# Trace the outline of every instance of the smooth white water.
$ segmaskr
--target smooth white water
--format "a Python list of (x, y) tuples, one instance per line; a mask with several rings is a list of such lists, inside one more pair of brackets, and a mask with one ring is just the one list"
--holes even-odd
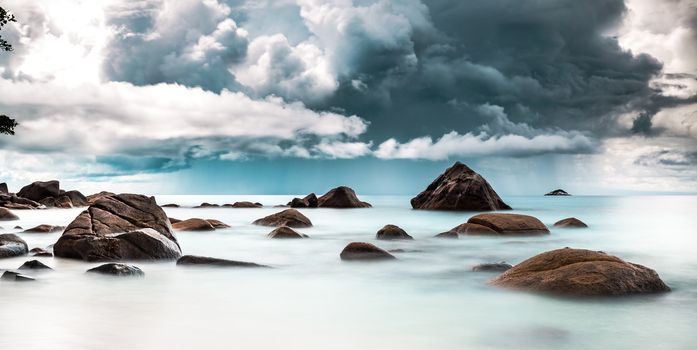
[[(312, 238), (304, 240), (272, 240), (265, 237), (271, 228), (252, 226), (251, 221), (282, 209), (268, 207), (261, 209), (165, 209), (170, 216), (181, 219), (195, 217), (219, 219), (233, 227), (209, 233), (176, 233), (184, 253), (270, 264), (276, 269), (228, 269), (177, 267), (173, 262), (151, 263), (133, 262), (147, 273), (144, 279), (114, 278), (86, 275), (84, 271), (99, 264), (53, 258), (37, 258), (55, 270), (47, 272), (27, 272), (39, 280), (33, 283), (0, 282), (0, 349), (428, 349), (693, 349), (697, 340), (693, 329), (697, 321), (697, 214), (697, 196), (566, 197), (510, 197), (504, 199), (519, 212), (539, 217), (553, 232), (546, 237), (463, 237), (458, 240), (437, 239), (432, 237), (465, 221), (474, 214), (410, 210), (408, 197), (360, 197), (375, 208), (346, 210), (318, 209), (302, 210), (316, 226), (299, 230)], [(485, 285), (495, 274), (470, 272), (474, 264), (502, 261), (517, 263), (540, 252), (567, 246), (600, 250), (655, 269), (674, 291), (662, 295), (579, 301), (500, 290)], [(397, 261), (376, 263), (346, 263), (339, 260), (339, 252), (350, 241), (370, 241), (385, 249), (404, 249)], [(67, 225), (81, 210), (16, 211), (22, 220), (0, 223), (2, 233), (13, 232), (15, 224), (27, 228), (41, 223)], [(259, 201), (268, 206), (285, 203), (294, 196), (159, 196), (158, 204), (175, 203), (192, 206), (205, 201), (220, 204), (243, 200)], [(375, 241), (375, 232), (387, 223), (398, 224), (416, 239), (408, 242)], [(550, 227), (556, 221), (573, 215), (591, 226), (587, 230), (563, 230)], [(44, 247), (55, 242), (59, 233), (49, 234), (19, 234), (33, 247)], [(30, 257), (0, 259), (0, 269), (15, 269)]]

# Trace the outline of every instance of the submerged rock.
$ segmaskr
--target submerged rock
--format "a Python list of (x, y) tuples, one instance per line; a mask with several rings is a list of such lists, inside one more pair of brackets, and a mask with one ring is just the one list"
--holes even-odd
[(601, 252), (580, 249), (564, 248), (543, 253), (535, 256), (515, 266), (489, 282), (495, 286), (556, 295), (580, 297), (603, 296), (619, 296), (632, 294), (666, 292), (670, 290), (654, 270), (637, 264), (626, 262), (617, 257)]
[(184, 220), (173, 224), (172, 226), (175, 230), (186, 231), (214, 231), (215, 227), (210, 223), (206, 220), (198, 218), (192, 218), (190, 219)]
[(459, 238), (459, 235), (493, 235), (498, 234), (496, 231), (488, 227), (476, 224), (470, 223), (464, 223), (457, 226), (448, 231), (439, 234), (434, 237), (441, 238), (451, 238), (455, 239)]
[(357, 260), (367, 261), (384, 260), (388, 260), (397, 259), (392, 254), (370, 243), (364, 242), (352, 242), (345, 247), (340, 254), (340, 258), (343, 260), (348, 260), (352, 261)]
[(498, 262), (500, 263), (486, 263), (477, 265), (472, 268), (472, 271), (477, 272), (504, 272), (512, 268), (513, 266), (507, 263), (503, 262)]
[(277, 239), (287, 239), (306, 238), (310, 238), (306, 235), (298, 232), (286, 226), (282, 226), (275, 229), (268, 234), (267, 237)]
[(198, 256), (190, 255), (186, 255), (178, 259), (176, 265), (187, 265), (192, 266), (201, 265), (206, 266), (229, 267), (247, 267), (268, 268), (269, 266), (248, 262), (230, 260), (207, 257)]
[(10, 221), (19, 220), (19, 217), (13, 213), (9, 210), (5, 208), (0, 207), (0, 221)]
[(357, 196), (354, 190), (345, 186), (341, 186), (331, 190), (322, 196), (318, 198), (318, 202), (317, 207), (324, 208), (370, 208), (371, 206), (369, 203), (360, 201)]
[(22, 231), (25, 233), (50, 233), (59, 232), (63, 230), (65, 228), (62, 226), (57, 226), (51, 225), (44, 224)]
[(287, 209), (277, 213), (273, 214), (260, 219), (254, 221), (253, 224), (257, 225), (266, 226), (274, 226), (278, 227), (282, 226), (286, 226), (294, 228), (311, 227), (312, 225), (311, 221), (308, 218), (298, 211), (294, 209)]
[(554, 227), (565, 228), (585, 228), (589, 227), (585, 223), (578, 219), (571, 217), (573, 218), (568, 218), (558, 221), (553, 225)]
[(164, 212), (156, 203), (155, 198), (134, 194), (119, 194), (121, 195), (105, 196), (99, 199), (70, 223), (54, 247), (54, 254), (58, 257), (77, 259), (89, 261), (112, 260), (141, 260), (176, 259), (181, 255), (181, 251), (174, 235), (168, 218)]
[(15, 272), (11, 271), (5, 271), (0, 278), (1, 279), (5, 281), (27, 282), (31, 281), (35, 281), (36, 280), (32, 277)]
[(94, 268), (90, 269), (85, 272), (90, 273), (94, 273), (98, 274), (115, 276), (124, 277), (142, 277), (146, 274), (139, 268), (135, 266), (118, 263), (107, 263)]
[(28, 247), (25, 241), (18, 236), (14, 234), (0, 234), (0, 258), (7, 258), (25, 255), (28, 253)]
[(163, 205), (160, 207), (165, 208), (177, 208), (181, 207), (177, 204), (171, 203)]
[(376, 239), (383, 240), (413, 240), (413, 238), (405, 231), (401, 228), (395, 225), (388, 224), (386, 225), (376, 233)]
[[(489, 228), (496, 232), (496, 234), (509, 235), (531, 235), (548, 234), (549, 232), (548, 228), (538, 219), (532, 216), (517, 214), (507, 214), (492, 213), (488, 214), (480, 214), (473, 217), (468, 220), (468, 223), (484, 226)], [(482, 234), (486, 233), (478, 233)]]
[(37, 260), (32, 260), (26, 262), (17, 269), (20, 270), (39, 270), (44, 269), (53, 270), (50, 267)]
[(554, 190), (545, 194), (545, 196), (570, 196), (570, 194), (565, 191), (561, 189), (558, 189)]
[(32, 256), (39, 257), (52, 257), (53, 255), (53, 253), (49, 251), (42, 248), (38, 248), (38, 247), (30, 250), (29, 252)]
[(411, 200), (411, 204), (414, 209), (447, 210), (468, 211), (486, 211), (511, 209), (498, 195), (483, 177), (462, 163), (456, 162), (453, 166), (449, 168), (441, 175), (432, 182), (426, 189)]

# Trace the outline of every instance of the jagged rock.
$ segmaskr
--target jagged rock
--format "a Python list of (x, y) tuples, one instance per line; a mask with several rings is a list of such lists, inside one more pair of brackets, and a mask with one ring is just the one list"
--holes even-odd
[(414, 239), (401, 228), (395, 225), (387, 224), (376, 233), (376, 239), (381, 240), (412, 240)]
[(318, 198), (318, 203), (317, 207), (324, 208), (370, 208), (371, 206), (369, 203), (360, 201), (357, 197), (354, 190), (345, 186), (341, 186), (331, 190), (322, 196)]
[(565, 191), (561, 189), (557, 189), (555, 190), (545, 194), (545, 196), (570, 196), (570, 194)]
[(114, 196), (116, 194), (111, 192), (105, 191), (101, 191), (101, 192), (94, 194), (90, 195), (86, 197), (89, 205), (91, 205), (95, 203), (100, 199), (104, 197), (110, 196)]
[(227, 204), (223, 205), (223, 207), (232, 208), (259, 208), (263, 207), (263, 205), (259, 203), (255, 203), (247, 201), (239, 201), (241, 202), (236, 202), (232, 204)]
[(453, 166), (448, 169), (431, 183), (426, 189), (411, 200), (411, 204), (414, 209), (447, 210), (468, 211), (486, 211), (511, 209), (498, 195), (483, 177), (462, 163), (456, 162)]
[(174, 224), (172, 226), (175, 230), (186, 231), (214, 231), (215, 229), (208, 221), (203, 219), (197, 218), (192, 218), (185, 220), (181, 221)]
[(176, 265), (203, 266), (230, 267), (241, 267), (268, 268), (269, 266), (248, 262), (230, 260), (207, 257), (189, 255), (185, 255), (178, 259)]
[(526, 235), (549, 234), (548, 228), (538, 219), (532, 216), (517, 214), (508, 214), (490, 213), (488, 214), (480, 214), (473, 217), (468, 220), (468, 223), (484, 226), (489, 228), (496, 232), (496, 234), (507, 235)]
[(36, 181), (29, 185), (23, 187), (17, 194), (17, 196), (29, 199), (34, 201), (39, 202), (44, 199), (50, 197), (58, 197), (60, 194), (60, 188), (58, 180), (45, 181), (47, 182)]
[(340, 258), (343, 260), (363, 260), (367, 261), (382, 260), (389, 260), (396, 259), (393, 255), (382, 249), (370, 243), (364, 242), (352, 242), (347, 245), (340, 254)]
[(488, 227), (476, 224), (468, 223), (464, 223), (457, 226), (448, 231), (436, 235), (436, 237), (441, 238), (452, 238), (456, 239), (459, 238), (459, 235), (484, 235), (497, 234), (497, 232), (492, 229)]
[(177, 208), (181, 207), (177, 204), (171, 203), (163, 205), (160, 207), (167, 208)]
[(504, 272), (512, 268), (512, 265), (509, 264), (504, 262), (500, 262), (498, 263), (486, 263), (477, 265), (472, 268), (472, 271), (477, 272)]
[(32, 277), (15, 272), (11, 271), (5, 271), (0, 278), (1, 279), (5, 281), (27, 282), (31, 281), (35, 281), (36, 280)]
[(21, 239), (21, 238), (14, 234), (0, 234), (0, 258), (7, 258), (25, 255), (28, 253), (28, 247), (25, 241)]
[(5, 208), (1, 208), (0, 206), (0, 221), (8, 221), (19, 220), (19, 217), (14, 214), (9, 210)]
[(304, 238), (308, 238), (308, 236), (304, 234), (298, 232), (286, 226), (282, 226), (275, 229), (266, 236), (270, 238), (281, 239), (287, 239)]
[(103, 196), (79, 215), (66, 229), (53, 248), (55, 256), (89, 261), (110, 260), (139, 260), (176, 259), (181, 256), (181, 251), (174, 235), (168, 218), (164, 212), (156, 203), (155, 198), (134, 194), (122, 194), (110, 196)]
[(65, 228), (62, 226), (57, 226), (51, 225), (44, 224), (22, 231), (25, 233), (50, 233), (59, 232), (63, 230)]
[(670, 290), (654, 270), (637, 264), (626, 262), (619, 258), (605, 253), (581, 249), (566, 248), (546, 252), (535, 256), (515, 266), (489, 282), (495, 286), (556, 295), (580, 297), (603, 296), (619, 296), (632, 294), (665, 292)]
[(585, 228), (589, 227), (585, 223), (578, 219), (571, 217), (573, 218), (568, 218), (558, 221), (553, 225), (554, 227), (565, 228)]
[(274, 227), (286, 226), (294, 228), (311, 227), (312, 225), (311, 221), (306, 217), (298, 211), (294, 209), (288, 209), (265, 217), (257, 220), (252, 223), (256, 225), (267, 226), (276, 226)]
[(318, 206), (318, 199), (315, 193), (311, 193), (303, 198), (294, 198), (287, 204), (292, 208), (317, 208)]
[(21, 266), (17, 269), (20, 270), (39, 270), (44, 269), (53, 270), (50, 267), (37, 260), (32, 260), (26, 262)]
[(91, 269), (87, 270), (87, 273), (95, 273), (105, 275), (117, 276), (124, 277), (143, 277), (144, 273), (141, 269), (135, 266), (117, 263), (107, 263)]

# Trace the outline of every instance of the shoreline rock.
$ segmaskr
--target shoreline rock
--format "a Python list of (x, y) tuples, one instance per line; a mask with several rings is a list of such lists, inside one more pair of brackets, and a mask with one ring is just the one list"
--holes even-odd
[(172, 224), (172, 228), (176, 230), (183, 231), (214, 231), (215, 227), (210, 223), (206, 220), (198, 218), (192, 218), (177, 222)]
[(45, 224), (40, 225), (36, 226), (35, 227), (24, 230), (23, 233), (52, 233), (59, 232), (65, 229), (65, 227), (61, 226), (57, 226)]
[(491, 235), (498, 234), (497, 232), (490, 228), (482, 225), (470, 223), (463, 223), (453, 228), (448, 231), (438, 234), (434, 237), (441, 238), (450, 238), (455, 239), (459, 238), (459, 235)]

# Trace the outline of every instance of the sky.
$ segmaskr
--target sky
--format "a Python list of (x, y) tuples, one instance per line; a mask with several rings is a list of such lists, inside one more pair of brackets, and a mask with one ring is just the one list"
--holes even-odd
[(348, 185), (365, 194), (416, 194), (454, 161), (461, 160), (485, 176), (500, 194), (535, 195), (560, 187), (577, 194), (697, 192), (697, 2), (693, 0), (235, 0), (0, 0), (0, 6), (14, 13), (19, 22), (6, 25), (0, 35), (14, 45), (13, 53), (0, 53), (0, 113), (10, 115), (20, 123), (15, 136), (0, 136), (0, 182), (8, 182), (13, 190), (35, 180), (60, 179), (66, 188), (76, 188), (89, 193), (104, 190), (170, 194), (282, 194), (321, 193), (334, 186)]

